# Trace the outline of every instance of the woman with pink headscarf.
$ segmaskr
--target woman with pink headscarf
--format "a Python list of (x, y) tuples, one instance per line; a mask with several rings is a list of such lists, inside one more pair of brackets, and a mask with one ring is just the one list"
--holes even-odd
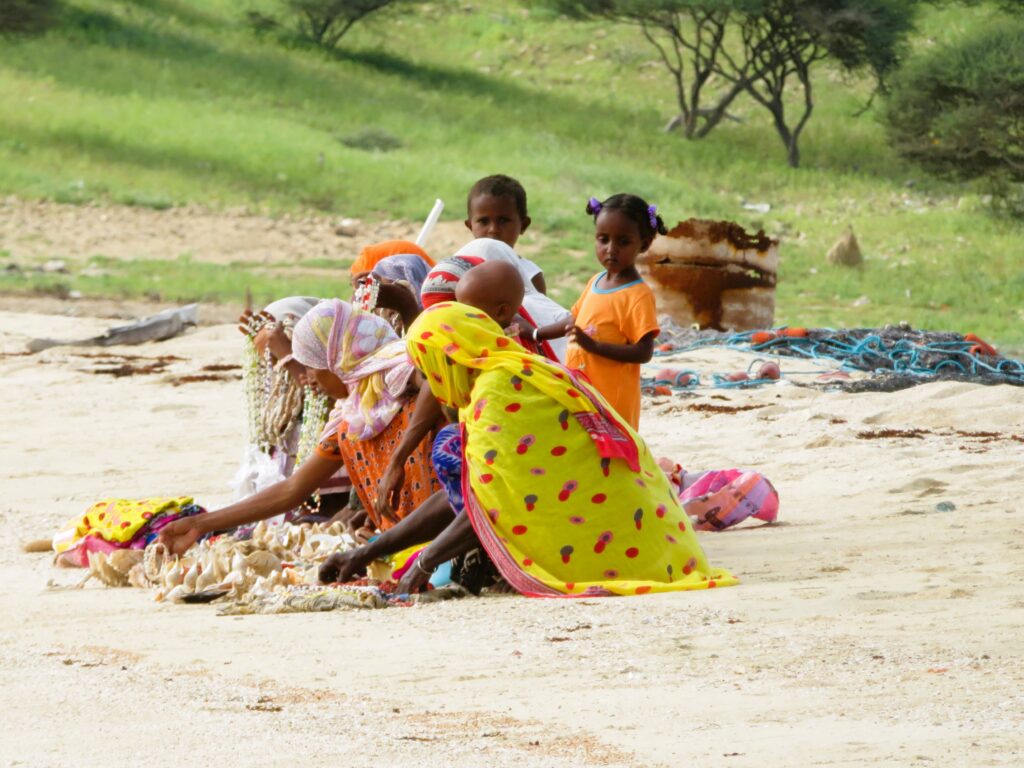
[(175, 554), (181, 554), (204, 535), (264, 519), (296, 506), (338, 470), (340, 463), (347, 467), (354, 489), (377, 527), (387, 529), (440, 489), (429, 461), (433, 435), (428, 435), (409, 458), (398, 505), (376, 517), (380, 505), (374, 504), (378, 482), (413, 413), (420, 379), (408, 357), (405, 347), (386, 320), (355, 308), (340, 299), (321, 301), (296, 324), (292, 339), (293, 358), (305, 368), (309, 377), (336, 402), (316, 451), (289, 478), (253, 496), (215, 512), (183, 519), (166, 527), (159, 538)]

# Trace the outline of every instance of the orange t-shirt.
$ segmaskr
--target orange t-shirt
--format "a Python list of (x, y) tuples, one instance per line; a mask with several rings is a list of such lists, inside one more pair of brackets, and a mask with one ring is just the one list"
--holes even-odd
[[(615, 344), (635, 344), (648, 334), (659, 331), (656, 314), (656, 304), (653, 292), (641, 279), (613, 289), (601, 289), (606, 273), (602, 272), (592, 278), (571, 311), (577, 325), (597, 341)], [(568, 367), (582, 371), (595, 387), (634, 430), (638, 428), (640, 415), (640, 364), (622, 363), (585, 351), (570, 341), (566, 363)]]

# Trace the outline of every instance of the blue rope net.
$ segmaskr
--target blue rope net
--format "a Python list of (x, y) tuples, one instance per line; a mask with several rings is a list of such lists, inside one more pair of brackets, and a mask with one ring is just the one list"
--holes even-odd
[[(711, 347), (722, 347), (750, 353), (838, 362), (840, 369), (869, 372), (882, 381), (880, 386), (858, 382), (828, 384), (834, 387), (864, 391), (869, 390), (899, 389), (937, 379), (953, 379), (988, 384), (1008, 384), (1024, 386), (1024, 362), (1004, 357), (983, 342), (966, 338), (960, 334), (918, 331), (904, 326), (879, 329), (807, 329), (805, 336), (785, 335), (786, 327), (773, 328), (771, 339), (763, 340), (763, 332), (751, 331), (728, 333), (709, 331), (681, 331), (659, 339), (656, 355), (661, 356)], [(753, 379), (730, 381), (720, 374), (712, 374), (714, 387), (727, 388), (745, 388), (770, 383), (773, 379)], [(691, 388), (701, 382), (696, 371), (686, 371), (690, 376), (685, 387), (680, 387), (678, 381), (654, 381), (653, 384), (679, 388)], [(754, 334), (760, 334), (758, 344), (753, 341)]]

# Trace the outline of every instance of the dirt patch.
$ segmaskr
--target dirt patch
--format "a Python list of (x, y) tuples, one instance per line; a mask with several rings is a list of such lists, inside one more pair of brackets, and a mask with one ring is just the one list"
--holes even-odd
[[(96, 255), (122, 260), (152, 259), (173, 260), (185, 256), (199, 262), (224, 264), (235, 262), (266, 264), (292, 264), (314, 259), (336, 259), (339, 271), (344, 270), (366, 244), (388, 239), (415, 239), (422, 224), (418, 221), (381, 220), (377, 221), (343, 220), (341, 216), (288, 214), (272, 217), (241, 209), (213, 210), (194, 205), (174, 207), (164, 210), (118, 205), (72, 205), (8, 198), (0, 201), (0, 251), (7, 251), (15, 261), (63, 258), (85, 259)], [(459, 201), (451, 200), (445, 213), (448, 220), (439, 222), (424, 247), (439, 260), (453, 253), (471, 237), (463, 224)], [(526, 255), (542, 251), (544, 241), (531, 231), (522, 253)]]
[(241, 375), (196, 374), (195, 374), (176, 376), (169, 379), (169, 382), (176, 387), (186, 384), (194, 383), (218, 381), (237, 381), (242, 379)]
[(237, 364), (211, 364), (202, 366), (201, 370), (205, 372), (221, 372), (241, 370), (241, 366)]
[(687, 410), (712, 414), (734, 414), (740, 412), (753, 410), (768, 407), (764, 405), (755, 404), (751, 405), (729, 406), (706, 403), (695, 403), (687, 406)]
[[(944, 430), (937, 432), (925, 429), (913, 428), (915, 429), (886, 429), (857, 432), (856, 437), (860, 439), (922, 439), (926, 436), (960, 437), (970, 441), (976, 445), (1006, 441), (1020, 442), (1024, 444), (1024, 435), (991, 431)], [(969, 447), (961, 446), (961, 450), (972, 451)]]
[(99, 375), (110, 375), (116, 378), (139, 375), (149, 375), (162, 372), (174, 361), (166, 360), (158, 360), (150, 363), (137, 365), (130, 363), (124, 363), (120, 365), (111, 367), (101, 367), (89, 369), (86, 372)]
[(77, 358), (96, 359), (106, 361), (133, 361), (146, 360), (166, 362), (172, 362), (183, 361), (187, 358), (171, 355), (167, 355), (155, 357), (150, 356), (117, 354), (105, 353), (87, 353), (75, 352), (70, 355)]
[(915, 439), (923, 439), (924, 436), (934, 434), (928, 430), (920, 429), (887, 429), (857, 432), (855, 436), (859, 439), (898, 439), (902, 438)]

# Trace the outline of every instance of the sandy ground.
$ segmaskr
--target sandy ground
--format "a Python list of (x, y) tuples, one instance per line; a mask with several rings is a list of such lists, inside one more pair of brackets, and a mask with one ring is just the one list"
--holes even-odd
[[(199, 262), (216, 263), (248, 262), (259, 264), (287, 264), (309, 259), (354, 259), (363, 246), (381, 240), (401, 238), (415, 240), (423, 223), (394, 220), (363, 221), (324, 215), (284, 215), (272, 218), (242, 209), (212, 210), (197, 206), (183, 206), (160, 210), (139, 207), (108, 205), (72, 205), (7, 197), (0, 199), (0, 253), (6, 251), (16, 263), (66, 258), (85, 259), (96, 255), (125, 260), (139, 259), (170, 260), (186, 255)], [(471, 238), (463, 223), (466, 204), (461, 200), (448, 200), (443, 216), (425, 243), (426, 250), (440, 259), (451, 255)], [(530, 232), (517, 247), (527, 257), (535, 254), (542, 248), (542, 236)], [(427, 198), (424, 202), (424, 219), (434, 201)]]
[[(175, 376), (204, 375), (203, 366), (236, 363), (240, 345), (231, 325), (204, 327), (171, 342), (109, 352), (178, 358), (154, 374), (118, 378), (91, 371), (111, 366), (91, 350), (52, 349), (37, 356), (18, 355), (28, 336), (82, 336), (105, 329), (106, 320), (0, 312), (0, 471), (4, 491), (0, 514), (2, 736), (0, 766), (316, 765), (413, 766), (1014, 766), (1024, 764), (1024, 588), (1024, 525), (1021, 505), (1024, 414), (1021, 389), (939, 383), (893, 394), (843, 395), (784, 385), (747, 392), (702, 391), (695, 398), (664, 398), (648, 404), (642, 428), (657, 451), (692, 467), (758, 466), (776, 483), (782, 498), (780, 524), (700, 535), (713, 563), (733, 569), (744, 582), (736, 588), (635, 598), (546, 601), (511, 597), (462, 600), (420, 608), (289, 616), (217, 617), (213, 607), (157, 604), (139, 590), (45, 591), (48, 578), (70, 583), (78, 575), (52, 569), (47, 556), (22, 554), (19, 542), (45, 535), (99, 497), (189, 493), (213, 507), (229, 499), (227, 485), (241, 451), (244, 420), (239, 383), (231, 377), (174, 386)], [(706, 372), (731, 369), (746, 360), (707, 350), (680, 362)], [(879, 437), (878, 432), (923, 429), (918, 437)]]

